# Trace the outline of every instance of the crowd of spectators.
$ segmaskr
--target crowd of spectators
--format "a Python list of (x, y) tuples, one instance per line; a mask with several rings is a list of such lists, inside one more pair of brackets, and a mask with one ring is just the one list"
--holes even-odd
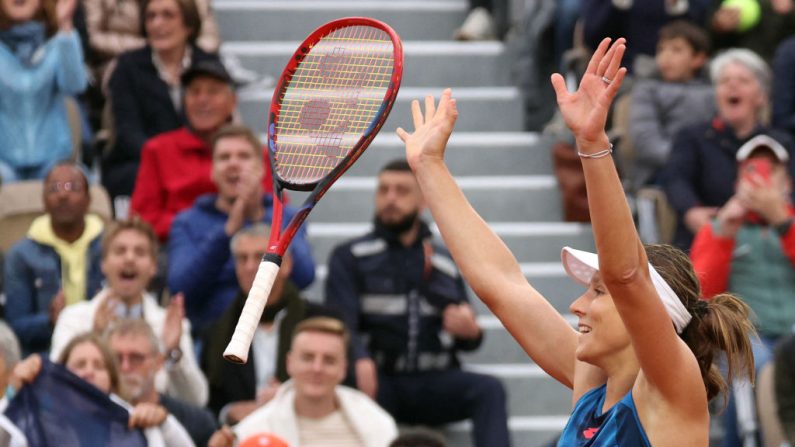
[[(221, 37), (208, 0), (0, 0), (0, 181), (41, 183), (41, 214), (2, 259), (4, 304), (0, 335), (0, 411), (0, 445), (15, 445), (25, 434), (14, 426), (25, 407), (15, 395), (35, 395), (54, 383), (86, 397), (98, 408), (123, 408), (99, 424), (123, 423), (139, 429), (146, 446), (225, 445), (266, 430), (296, 446), (322, 438), (385, 447), (397, 437), (396, 423), (433, 425), (471, 418), (475, 445), (510, 445), (505, 393), (498, 379), (462, 370), (456, 352), (477, 349), (483, 337), (456, 266), (420, 218), (422, 200), (405, 163), (391, 163), (378, 175), (374, 231), (336, 247), (332, 255), (323, 304), (310, 302), (301, 292), (315, 280), (316, 265), (305, 229), (300, 229), (286, 255), (252, 345), (247, 365), (235, 365), (219, 360), (238, 318), (267, 243), (273, 203), (273, 180), (261, 141), (238, 120), (236, 82), (218, 55)], [(567, 53), (574, 46), (589, 47), (604, 37), (627, 37), (631, 82), (627, 138), (633, 150), (627, 195), (649, 186), (663, 189), (679, 221), (673, 244), (690, 250), (702, 282), (704, 300), (725, 290), (741, 295), (755, 311), (760, 341), (756, 365), (775, 364), (779, 418), (791, 443), (795, 418), (794, 368), (795, 270), (792, 179), (795, 173), (795, 7), (792, 0), (751, 0), (761, 11), (756, 18), (719, 0), (532, 0), (547, 21), (525, 24), (524, 38), (550, 39), (551, 45), (529, 44), (536, 60), (534, 88), (541, 88), (543, 69), (569, 69)], [(463, 40), (506, 39), (513, 19), (508, 0), (471, 0), (467, 19), (453, 37)], [(113, 216), (91, 214), (92, 185), (99, 182), (108, 190)], [(724, 445), (739, 445), (730, 422)], [(747, 166), (761, 166), (762, 171), (746, 174)], [(284, 221), (297, 211), (287, 205)], [(159, 276), (163, 287), (150, 287)]]

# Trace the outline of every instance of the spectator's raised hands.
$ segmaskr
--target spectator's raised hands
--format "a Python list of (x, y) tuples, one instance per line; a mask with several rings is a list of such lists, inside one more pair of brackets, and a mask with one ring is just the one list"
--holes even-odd
[(9, 385), (16, 390), (18, 390), (25, 384), (33, 382), (41, 370), (42, 364), (41, 357), (37, 354), (32, 354), (25, 359), (15, 365), (9, 379)]
[(458, 114), (456, 106), (456, 100), (452, 98), (452, 89), (445, 89), (441, 96), (437, 106), (433, 97), (428, 95), (425, 99), (425, 113), (423, 114), (418, 100), (413, 100), (411, 105), (414, 128), (414, 132), (410, 134), (402, 128), (398, 128), (396, 133), (406, 145), (406, 151), (407, 161), (414, 167), (421, 159), (437, 159), (442, 162), (447, 142), (453, 130)]
[(600, 142), (605, 139), (605, 127), (609, 108), (626, 74), (626, 68), (619, 67), (625, 50), (625, 42), (623, 38), (618, 39), (611, 45), (611, 39), (605, 38), (600, 44), (589, 62), (585, 73), (577, 90), (572, 93), (568, 91), (563, 77), (557, 73), (553, 74), (551, 80), (555, 90), (559, 107), (565, 122), (572, 131), (579, 142)]
[(130, 428), (136, 427), (143, 428), (155, 427), (161, 425), (166, 419), (168, 415), (166, 410), (163, 406), (153, 403), (143, 402), (136, 405), (131, 412), (128, 424)]
[(165, 321), (164, 321), (162, 333), (162, 342), (166, 352), (178, 348), (181, 340), (183, 327), (182, 322), (185, 315), (184, 304), (184, 295), (181, 293), (177, 293), (172, 298), (167, 308)]
[(787, 193), (768, 179), (763, 178), (757, 174), (751, 174), (750, 176), (744, 177), (739, 181), (736, 194), (740, 202), (744, 206), (748, 209), (757, 213), (768, 222), (774, 224), (780, 223), (788, 218), (787, 207)]
[(57, 0), (56, 9), (56, 16), (59, 30), (64, 31), (70, 31), (73, 26), (73, 16), (77, 4), (77, 0)]

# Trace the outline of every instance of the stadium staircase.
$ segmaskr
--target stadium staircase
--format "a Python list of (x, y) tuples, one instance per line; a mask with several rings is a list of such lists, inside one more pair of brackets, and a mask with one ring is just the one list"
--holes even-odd
[[(310, 298), (321, 300), (328, 253), (338, 242), (364, 233), (370, 226), (376, 172), (388, 160), (403, 156), (403, 147), (393, 131), (399, 126), (410, 129), (409, 101), (430, 94), (437, 96), (445, 86), (452, 86), (461, 114), (447, 153), (448, 165), (471, 202), (515, 253), (527, 278), (565, 315), (570, 316), (567, 305), (583, 290), (567, 279), (558, 259), (562, 245), (590, 250), (594, 247), (589, 225), (562, 223), (559, 195), (551, 167), (549, 147), (538, 134), (523, 132), (520, 92), (510, 83), (510, 54), (501, 42), (457, 43), (450, 38), (467, 14), (466, 0), (213, 0), (223, 42), (222, 54), (240, 61), (243, 68), (255, 72), (259, 80), (240, 91), (239, 102), (244, 122), (263, 133), (274, 82), (296, 46), (309, 32), (330, 19), (348, 16), (369, 16), (388, 22), (404, 40), (405, 66), (403, 85), (390, 117), (374, 143), (352, 169), (334, 185), (310, 216), (308, 230), (318, 265), (318, 279), (308, 292)], [(570, 409), (570, 392), (538, 369), (486, 307), (472, 296), (486, 335), (482, 348), (464, 357), (466, 368), (499, 376), (505, 383), (509, 397), (510, 428), (515, 446), (545, 446), (562, 429)], [(443, 427), (452, 447), (471, 446), (468, 422)], [(294, 193), (291, 200), (298, 202), (301, 198)]]

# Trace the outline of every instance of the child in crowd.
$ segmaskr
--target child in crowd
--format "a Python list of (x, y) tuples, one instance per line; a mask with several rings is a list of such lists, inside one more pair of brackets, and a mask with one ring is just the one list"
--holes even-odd
[(631, 114), (629, 125), (629, 136), (635, 147), (634, 164), (630, 180), (630, 190), (634, 191), (649, 184), (655, 184), (658, 171), (667, 161), (675, 133), (685, 125), (712, 116), (715, 112), (713, 88), (700, 74), (708, 58), (709, 39), (705, 31), (690, 22), (680, 20), (669, 24), (660, 29), (655, 59), (660, 78), (638, 80), (632, 91)]

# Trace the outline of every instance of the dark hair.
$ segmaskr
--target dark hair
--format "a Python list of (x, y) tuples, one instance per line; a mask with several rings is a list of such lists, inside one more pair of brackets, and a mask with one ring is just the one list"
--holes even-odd
[[(39, 21), (45, 24), (46, 36), (50, 37), (54, 35), (58, 32), (58, 23), (56, 11), (57, 0), (41, 0), (40, 7), (31, 20)], [(8, 29), (12, 24), (2, 7), (0, 7), (0, 29)]]
[(665, 25), (659, 30), (658, 41), (671, 40), (677, 38), (682, 38), (690, 45), (695, 53), (699, 53), (708, 54), (711, 46), (708, 34), (701, 28), (693, 23), (686, 20), (676, 20)]
[(380, 169), (379, 173), (382, 173), (386, 171), (411, 172), (412, 172), (409, 163), (404, 159), (396, 159), (391, 161), (386, 164)]
[(210, 145), (213, 156), (215, 153), (216, 146), (219, 140), (230, 137), (241, 137), (247, 140), (247, 141), (252, 147), (256, 156), (261, 159), (263, 159), (262, 144), (257, 136), (247, 127), (243, 125), (232, 123), (234, 124), (225, 124), (212, 136)]
[(669, 245), (645, 245), (649, 262), (675, 292), (692, 316), (690, 323), (685, 327), (680, 336), (693, 352), (697, 360), (706, 389), (708, 400), (726, 390), (727, 384), (714, 362), (716, 355), (724, 352), (728, 368), (728, 382), (738, 376), (746, 376), (753, 382), (755, 372), (751, 340), (755, 333), (754, 327), (750, 320), (750, 309), (739, 297), (726, 293), (717, 295), (708, 301), (702, 300), (700, 284), (689, 258), (683, 251)]
[[(188, 44), (195, 44), (199, 36), (202, 25), (202, 20), (194, 0), (174, 0), (180, 11), (184, 25), (190, 30), (187, 40)], [(146, 18), (146, 10), (148, 6), (153, 0), (142, 0), (140, 7), (140, 27), (142, 36), (147, 37), (146, 26), (145, 28)]]
[(102, 357), (109, 375), (111, 388), (111, 392), (125, 398), (123, 391), (120, 384), (120, 377), (117, 363), (114, 355), (109, 348), (106, 342), (98, 335), (92, 332), (87, 332), (74, 336), (62, 350), (57, 362), (65, 366), (69, 359), (74, 349), (79, 345), (85, 343), (93, 344), (99, 351)]
[(400, 434), (388, 447), (447, 447), (444, 438), (436, 433), (428, 430), (420, 429), (413, 429), (413, 430)]
[(134, 215), (125, 220), (118, 220), (113, 222), (106, 229), (101, 242), (101, 256), (103, 260), (107, 256), (110, 246), (113, 241), (122, 231), (129, 230), (135, 231), (145, 236), (148, 240), (150, 244), (152, 258), (156, 260), (158, 255), (158, 239), (154, 231), (151, 226), (139, 217)]

